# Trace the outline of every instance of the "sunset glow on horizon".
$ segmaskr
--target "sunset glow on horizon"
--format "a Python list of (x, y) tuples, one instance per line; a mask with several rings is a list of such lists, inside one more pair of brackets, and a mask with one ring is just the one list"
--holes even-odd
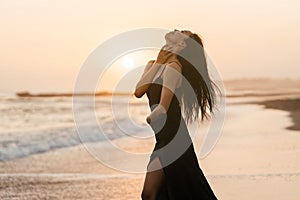
[[(187, 29), (199, 34), (203, 39), (206, 50), (224, 79), (265, 77), (276, 78), (300, 78), (300, 73), (298, 69), (300, 62), (297, 49), (300, 44), (300, 3), (294, 0), (286, 1), (269, 1), (269, 0), (245, 2), (235, 0), (225, 1), (181, 1), (160, 1), (142, 2), (135, 0), (129, 2), (125, 1), (109, 1), (103, 2), (94, 0), (89, 2), (64, 0), (60, 1), (44, 0), (40, 1), (32, 0), (26, 1), (6, 0), (0, 2), (0, 23), (1, 27), (0, 38), (0, 93), (22, 91), (45, 92), (57, 92), (72, 91), (76, 78), (81, 66), (88, 56), (98, 45), (117, 34), (139, 28)], [(129, 70), (135, 68), (137, 63), (135, 57), (124, 61), (122, 67)], [(109, 78), (118, 83), (119, 75), (113, 75)], [(141, 60), (154, 59), (156, 54), (151, 54), (153, 56), (141, 58)], [(104, 87), (109, 88), (110, 84)]]

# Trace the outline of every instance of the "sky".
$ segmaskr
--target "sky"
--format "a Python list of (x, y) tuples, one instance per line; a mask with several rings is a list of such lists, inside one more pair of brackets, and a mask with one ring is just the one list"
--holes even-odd
[[(300, 78), (300, 61), (298, 48), (300, 44), (300, 2), (295, 0), (260, 0), (242, 1), (238, 0), (216, 1), (186, 0), (144, 1), (138, 0), (120, 1), (112, 0), (108, 1), (90, 0), (86, 1), (66, 0), (0, 0), (0, 93), (21, 91), (42, 92), (66, 92), (73, 91), (77, 75), (83, 63), (94, 49), (103, 42), (120, 33), (140, 28), (187, 29), (197, 33), (202, 37), (207, 53), (212, 60), (223, 80), (239, 78), (257, 78), (261, 77), (280, 78)], [(136, 61), (132, 57), (117, 67), (131, 69)], [(117, 82), (120, 76), (115, 75), (118, 70), (111, 72), (107, 80)], [(113, 83), (104, 80), (102, 87), (108, 90)], [(151, 59), (155, 59), (153, 51)]]

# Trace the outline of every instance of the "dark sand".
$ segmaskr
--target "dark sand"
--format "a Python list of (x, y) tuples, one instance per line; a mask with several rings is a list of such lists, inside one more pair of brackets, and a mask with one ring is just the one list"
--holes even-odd
[[(211, 154), (199, 163), (220, 200), (239, 200), (268, 199), (279, 200), (283, 199), (296, 200), (300, 199), (299, 187), (300, 183), (300, 134), (296, 131), (300, 131), (299, 111), (300, 107), (299, 86), (300, 81), (286, 80), (275, 81), (259, 80), (237, 80), (225, 83), (227, 89), (244, 92), (236, 98), (228, 98), (228, 103), (226, 120), (224, 125), (222, 137)], [(83, 145), (60, 149), (0, 163), (0, 199), (80, 199), (131, 200), (140, 199), (145, 174), (136, 175), (119, 172), (103, 165), (87, 152)], [(135, 152), (146, 152), (152, 149), (153, 143), (146, 146), (139, 143), (130, 143), (128, 139), (118, 139), (121, 148)], [(291, 126), (286, 113), (281, 111), (288, 111), (293, 123)], [(107, 148), (108, 153), (114, 153)], [(267, 109), (260, 109), (262, 105)], [(250, 91), (253, 96), (249, 97)], [(249, 92), (245, 95), (244, 91)]]
[(42, 176), (21, 176), (4, 176), (0, 177), (0, 199), (71, 199), (96, 199), (107, 200), (134, 199), (138, 199), (142, 185), (142, 177), (98, 178), (93, 178), (89, 177), (77, 178)]
[(293, 124), (294, 125), (286, 127), (286, 129), (299, 131), (300, 129), (300, 98), (293, 99), (289, 99), (285, 98), (283, 99), (279, 99), (262, 101), (244, 102), (248, 104), (249, 103), (263, 105), (268, 109), (277, 109), (287, 111), (289, 112), (289, 117), (291, 117)]

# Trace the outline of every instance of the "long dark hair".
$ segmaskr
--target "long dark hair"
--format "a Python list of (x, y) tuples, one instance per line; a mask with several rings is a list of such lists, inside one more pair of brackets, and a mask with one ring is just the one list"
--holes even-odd
[[(217, 85), (211, 80), (208, 73), (206, 57), (204, 49), (202, 40), (197, 34), (193, 33), (185, 40), (187, 46), (176, 56), (183, 67), (182, 70), (183, 79), (181, 89), (181, 97), (180, 101), (183, 106), (183, 110), (186, 123), (188, 124), (198, 119), (200, 109), (201, 111), (201, 121), (211, 116), (207, 114), (207, 109), (209, 109), (210, 113), (215, 114), (213, 109), (216, 105), (216, 89), (221, 95), (221, 92)], [(187, 89), (192, 87), (193, 90)], [(188, 81), (188, 83), (184, 82)]]

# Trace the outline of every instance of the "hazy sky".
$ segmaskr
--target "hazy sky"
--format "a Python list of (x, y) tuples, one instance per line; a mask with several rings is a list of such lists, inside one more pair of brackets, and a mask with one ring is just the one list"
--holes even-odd
[(0, 0), (0, 92), (11, 92), (25, 90), (37, 92), (50, 91), (72, 91), (76, 77), (81, 65), (92, 50), (104, 41), (116, 34), (138, 28), (188, 29), (198, 33), (202, 36), (207, 50), (223, 79), (253, 77), (279, 77), (300, 78), (300, 61), (298, 48), (300, 44), (300, 2), (295, 0), (260, 0), (244, 1), (238, 0), (216, 1), (184, 0), (144, 1), (140, 0), (122, 1), (111, 0), (107, 1), (91, 0), (86, 1), (66, 0)]

